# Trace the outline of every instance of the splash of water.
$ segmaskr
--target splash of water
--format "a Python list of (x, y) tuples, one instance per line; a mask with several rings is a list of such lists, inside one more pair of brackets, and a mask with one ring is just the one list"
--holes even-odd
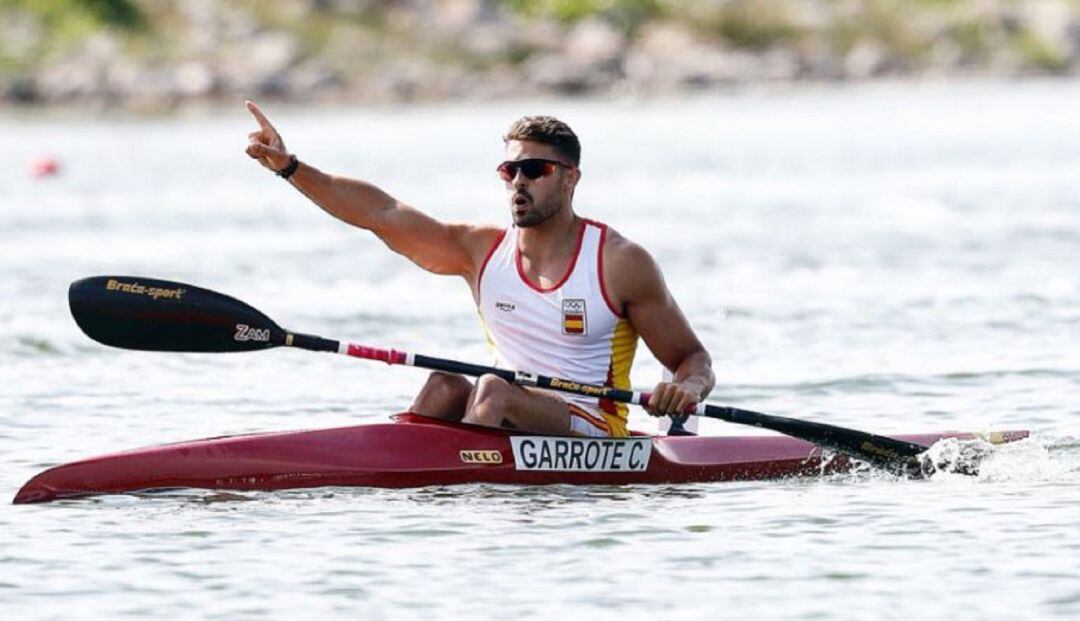
[(994, 452), (994, 445), (982, 438), (967, 439), (947, 438), (934, 443), (921, 457), (924, 472), (933, 473), (947, 473), (965, 475), (977, 475), (980, 470), (980, 465)]
[(1033, 434), (1026, 439), (995, 445), (981, 438), (971, 439), (948, 438), (935, 443), (924, 456), (924, 463), (930, 464), (935, 469), (931, 479), (942, 479), (975, 476), (973, 480), (983, 483), (1000, 483), (1005, 482), (1044, 483), (1077, 482), (1080, 478), (1080, 443), (1075, 438), (1054, 438)]

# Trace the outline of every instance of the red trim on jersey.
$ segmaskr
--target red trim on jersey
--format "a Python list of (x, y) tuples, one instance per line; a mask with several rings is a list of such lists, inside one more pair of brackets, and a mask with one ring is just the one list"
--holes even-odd
[(507, 229), (503, 229), (498, 235), (491, 247), (489, 249), (482, 263), (477, 280), (477, 296), (478, 308), (482, 289), (481, 287), (482, 277), (491, 258), (502, 242), (507, 233)]
[(583, 220), (578, 236), (576, 248), (572, 259), (565, 273), (557, 283), (548, 288), (542, 288), (531, 282), (526, 275), (522, 266), (520, 248), (515, 248), (515, 261), (518, 273), (523, 282), (528, 286), (534, 290), (541, 293), (547, 293), (556, 290), (564, 284), (569, 278), (573, 272), (576, 266), (582, 246), (587, 221)]
[(581, 419), (592, 426), (610, 435), (611, 431), (607, 421), (590, 413), (582, 408), (573, 404), (567, 403), (570, 415)]
[(601, 229), (598, 254), (598, 280), (602, 296), (611, 311), (619, 318), (625, 318), (625, 316), (621, 311), (616, 309), (607, 291), (604, 276), (604, 249), (608, 229), (607, 225), (598, 222), (588, 221)]

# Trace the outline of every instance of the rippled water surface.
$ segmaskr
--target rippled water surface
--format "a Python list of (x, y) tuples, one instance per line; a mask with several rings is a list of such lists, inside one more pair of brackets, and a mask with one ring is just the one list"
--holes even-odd
[[(1080, 613), (1080, 405), (1080, 130), (1075, 111), (1080, 84), (1036, 82), (811, 89), (649, 103), (551, 102), (400, 109), (268, 109), (294, 152), (325, 169), (368, 178), (441, 219), (505, 222), (507, 209), (493, 167), (501, 158), (501, 133), (516, 116), (545, 110), (568, 119), (585, 143), (577, 209), (641, 242), (657, 257), (677, 298), (715, 358), (720, 381), (713, 401), (884, 433), (944, 430), (1031, 429), (1035, 438), (997, 450), (977, 478), (944, 474), (920, 483), (867, 472), (808, 480), (651, 487), (332, 489), (229, 494), (193, 490), (0, 508), (0, 610), (6, 618), (289, 618), (317, 614), (356, 618), (547, 617), (580, 612), (591, 618), (1076, 618)], [(130, 273), (185, 281), (232, 294), (255, 305), (289, 328), (438, 356), (488, 362), (481, 331), (464, 283), (424, 274), (365, 234), (336, 222), (242, 155), (251, 124), (241, 108), (155, 120), (0, 115), (6, 165), (0, 172), (0, 418), (1, 492), (7, 498), (40, 469), (96, 453), (213, 435), (376, 422), (407, 406), (423, 372), (295, 351), (210, 356), (138, 353), (103, 348), (80, 334), (65, 308), (71, 280), (98, 273)], [(63, 174), (48, 180), (30, 179), (25, 163), (47, 152), (59, 158)], [(642, 347), (633, 378), (643, 388), (659, 379), (659, 367)], [(701, 433), (739, 435), (754, 431), (705, 420)], [(631, 426), (654, 430), (655, 422), (635, 412)]]

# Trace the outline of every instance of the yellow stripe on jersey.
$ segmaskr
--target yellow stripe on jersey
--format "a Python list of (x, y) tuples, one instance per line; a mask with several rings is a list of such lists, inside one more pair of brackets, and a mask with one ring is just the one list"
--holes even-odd
[[(626, 318), (620, 318), (615, 327), (611, 343), (611, 354), (609, 366), (610, 385), (625, 390), (630, 390), (630, 371), (634, 358), (638, 341), (638, 335)], [(615, 403), (614, 414), (622, 420), (624, 425), (628, 418), (628, 405), (624, 403)]]
[(477, 311), (483, 330), (485, 339), (493, 355), (497, 352), (497, 347), (482, 313), (478, 306)]

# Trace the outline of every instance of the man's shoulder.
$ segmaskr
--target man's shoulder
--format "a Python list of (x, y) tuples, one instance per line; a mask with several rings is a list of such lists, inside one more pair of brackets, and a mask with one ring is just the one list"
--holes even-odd
[(453, 223), (448, 225), (452, 237), (456, 239), (458, 244), (465, 249), (469, 257), (469, 266), (463, 274), (471, 283), (477, 277), (482, 266), (506, 232), (505, 228), (492, 225), (468, 223)]
[(475, 252), (480, 251), (486, 252), (493, 244), (505, 234), (506, 229), (494, 225), (469, 223), (451, 223), (447, 226)]
[(650, 297), (664, 289), (663, 279), (658, 265), (652, 256), (643, 246), (608, 227), (606, 233), (603, 255), (604, 261), (603, 276), (616, 308), (625, 308), (626, 304)]
[(623, 235), (613, 228), (605, 225), (606, 230), (604, 247), (605, 261), (620, 269), (633, 270), (645, 265), (650, 265), (654, 264), (652, 257), (644, 247)]
[(506, 228), (491, 224), (482, 224), (467, 222), (451, 222), (446, 224), (465, 233), (474, 235), (491, 237), (498, 236), (506, 230)]

